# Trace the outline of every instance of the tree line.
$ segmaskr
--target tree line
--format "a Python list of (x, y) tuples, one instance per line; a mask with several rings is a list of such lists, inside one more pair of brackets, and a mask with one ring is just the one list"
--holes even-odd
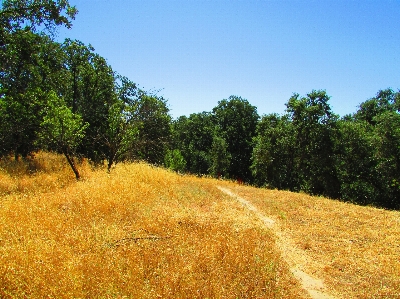
[(175, 163), (168, 162), (173, 168), (199, 174), (210, 174), (216, 177), (223, 176), (228, 178), (241, 180), (257, 186), (320, 195), (364, 205), (371, 205), (400, 210), (400, 92), (387, 89), (380, 91), (372, 98), (360, 104), (356, 112), (341, 118), (332, 111), (329, 102), (330, 98), (324, 90), (314, 90), (304, 96), (295, 93), (286, 104), (286, 113), (282, 115), (270, 114), (259, 117), (256, 108), (240, 97), (231, 96), (228, 100), (221, 100), (211, 113), (204, 112), (181, 117), (172, 122), (172, 129)]
[(119, 161), (127, 159), (143, 159), (153, 163), (162, 163), (164, 158), (163, 153), (169, 139), (171, 118), (168, 112), (167, 101), (153, 92), (144, 91), (129, 79), (116, 73), (103, 57), (95, 53), (94, 48), (77, 40), (66, 39), (62, 44), (54, 41), (57, 26), (71, 27), (77, 9), (64, 0), (51, 1), (41, 0), (5, 0), (1, 8), (0, 15), (0, 55), (1, 59), (0, 80), (0, 156), (13, 154), (16, 158), (25, 157), (41, 149), (56, 151), (64, 154), (77, 178), (81, 177), (74, 161), (76, 157), (86, 157), (96, 165), (106, 160), (109, 169)]
[(116, 73), (103, 57), (95, 53), (94, 48), (80, 41), (67, 39), (62, 43), (55, 42), (53, 38), (57, 26), (70, 27), (77, 12), (66, 0), (5, 0), (0, 12), (0, 156), (28, 157), (40, 149), (63, 153), (77, 178), (81, 177), (74, 159), (85, 157), (95, 165), (106, 164), (109, 171), (116, 162), (128, 160), (143, 160), (181, 172), (240, 180), (253, 185), (325, 196), (365, 205), (371, 205), (400, 210), (400, 93), (389, 89), (379, 91), (375, 96), (360, 104), (356, 113), (340, 117), (331, 110), (327, 93), (323, 90), (314, 90), (304, 96), (293, 94), (286, 104), (286, 111), (283, 115), (273, 114), (258, 116), (257, 108), (237, 95), (222, 100), (209, 112), (196, 113), (174, 119), (170, 116), (167, 101), (155, 92), (144, 91), (128, 78)]

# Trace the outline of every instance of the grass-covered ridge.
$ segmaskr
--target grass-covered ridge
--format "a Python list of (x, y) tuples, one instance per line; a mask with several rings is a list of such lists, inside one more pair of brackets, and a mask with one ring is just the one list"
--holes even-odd
[[(291, 272), (293, 266), (324, 282), (327, 292), (337, 298), (400, 298), (400, 212), (358, 206), (322, 198), (282, 191), (259, 189), (219, 180), (182, 175), (142, 163), (120, 164), (108, 174), (105, 169), (93, 170), (84, 160), (79, 167), (84, 179), (76, 181), (63, 157), (41, 152), (30, 162), (0, 161), (0, 298), (310, 298)], [(222, 186), (252, 203), (259, 213), (275, 220), (273, 228), (267, 226), (251, 211), (229, 196), (219, 190), (217, 186)]]
[(32, 174), (21, 163), (12, 167), (19, 167), (19, 173), (9, 171), (11, 166), (3, 163), (0, 208), (0, 298), (238, 298), (297, 298), (304, 294), (299, 285), (289, 274), (288, 268), (274, 247), (274, 236), (250, 215), (244, 214), (241, 208), (215, 188), (215, 181), (180, 175), (144, 164), (120, 164), (108, 175), (105, 170), (91, 171), (88, 166), (80, 165), (85, 170), (84, 180), (77, 182), (71, 177), (70, 170), (57, 157), (42, 154), (58, 163), (57, 170), (50, 165), (35, 165), (37, 171)]
[(360, 206), (319, 197), (314, 197), (303, 194), (273, 190), (266, 190), (242, 186), (231, 186), (231, 190), (254, 204), (262, 214), (267, 215), (277, 222), (277, 230), (281, 238), (283, 250), (289, 250), (289, 256), (294, 258), (294, 263), (301, 265), (303, 271), (323, 280), (328, 289), (339, 298), (400, 298), (400, 212)]

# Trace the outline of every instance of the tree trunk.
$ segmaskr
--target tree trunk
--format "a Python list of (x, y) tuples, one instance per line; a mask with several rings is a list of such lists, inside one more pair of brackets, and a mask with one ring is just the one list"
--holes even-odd
[(72, 156), (70, 156), (69, 152), (67, 150), (63, 150), (65, 156), (75, 175), (77, 180), (81, 179), (80, 178), (80, 175), (78, 169), (76, 167), (75, 162)]
[(108, 173), (110, 173), (112, 165), (113, 165), (114, 161), (114, 157), (113, 155), (108, 158), (108, 162), (107, 169)]

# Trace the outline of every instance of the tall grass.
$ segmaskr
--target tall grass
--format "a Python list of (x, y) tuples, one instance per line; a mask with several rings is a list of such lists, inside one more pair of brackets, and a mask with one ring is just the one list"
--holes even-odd
[(1, 178), (0, 219), (0, 298), (307, 298), (304, 292), (290, 274), (286, 264), (275, 249), (274, 238), (251, 214), (247, 214), (215, 188), (215, 181), (180, 175), (144, 164), (120, 164), (109, 174), (102, 170), (92, 171), (88, 165), (82, 165), (85, 180), (76, 182), (68, 167), (60, 157), (42, 153), (37, 158), (35, 170), (31, 171), (28, 165), (13, 165), (2, 161), (0, 174)]
[[(64, 156), (43, 152), (39, 152), (34, 157), (23, 160), (15, 160), (14, 157), (5, 157), (0, 160), (0, 196), (9, 194), (20, 193), (31, 193), (44, 192), (52, 190), (56, 190), (74, 182), (74, 175)], [(81, 161), (79, 167), (85, 176), (90, 173), (90, 165), (85, 161)]]
[(306, 195), (274, 190), (265, 190), (248, 187), (230, 185), (231, 189), (244, 198), (252, 201), (262, 213), (275, 219), (283, 235), (288, 237), (293, 243), (301, 257), (308, 262), (304, 265), (307, 271), (324, 280), (325, 284), (345, 298), (385, 298), (389, 299), (400, 298), (400, 212), (360, 206), (319, 197), (313, 197)]

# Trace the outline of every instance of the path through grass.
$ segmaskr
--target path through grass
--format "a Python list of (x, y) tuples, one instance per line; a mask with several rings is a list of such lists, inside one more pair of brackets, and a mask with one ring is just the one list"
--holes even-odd
[(266, 190), (226, 183), (224, 186), (256, 207), (260, 213), (269, 217), (275, 221), (275, 226), (280, 232), (282, 240), (291, 240), (290, 248), (294, 248), (290, 254), (296, 258), (299, 264), (304, 265), (303, 271), (311, 275), (322, 279), (326, 287), (339, 297), (348, 298), (386, 298), (391, 299), (400, 298), (400, 212), (359, 206), (319, 197), (312, 197), (307, 195), (273, 190)]
[(251, 215), (246, 215), (215, 187), (215, 180), (180, 175), (144, 164), (120, 164), (109, 175), (103, 170), (91, 171), (87, 167), (84, 181), (63, 181), (62, 174), (52, 173), (45, 168), (32, 174), (12, 174), (3, 169), (1, 176), (8, 177), (11, 185), (3, 184), (3, 193), (0, 199), (0, 298), (308, 298), (275, 247), (275, 237)]

